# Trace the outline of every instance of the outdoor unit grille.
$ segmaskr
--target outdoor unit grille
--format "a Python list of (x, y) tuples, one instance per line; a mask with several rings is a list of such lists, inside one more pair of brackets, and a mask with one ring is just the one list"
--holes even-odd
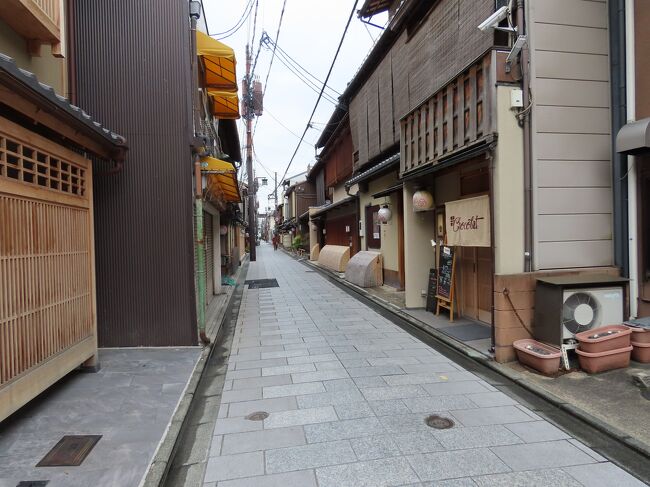
[(538, 279), (535, 296), (535, 309), (533, 327), (534, 339), (558, 346), (565, 342), (574, 338), (576, 333), (611, 324), (621, 324), (624, 320), (624, 310), (626, 279), (607, 276), (587, 276), (575, 275)]

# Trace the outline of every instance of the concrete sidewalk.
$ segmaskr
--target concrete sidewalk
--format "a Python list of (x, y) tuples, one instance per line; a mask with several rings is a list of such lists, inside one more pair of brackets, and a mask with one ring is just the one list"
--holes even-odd
[[(646, 485), (451, 360), (427, 346), (340, 289), (285, 254), (263, 245), (259, 248), (258, 261), (250, 264), (248, 279), (276, 278), (279, 288), (245, 289), (211, 448), (204, 485), (212, 487), (296, 485), (301, 487), (419, 485), (463, 486), (534, 485), (573, 486), (638, 486)], [(450, 419), (455, 425), (449, 429), (433, 429), (425, 424), (425, 417), (434, 414)]]
[[(199, 347), (188, 348), (100, 349), (101, 370), (96, 374), (73, 372), (0, 425), (0, 487), (14, 487), (21, 481), (49, 480), (48, 487), (137, 487), (146, 473), (153, 455), (167, 428), (201, 352)], [(100, 440), (81, 465), (77, 467), (34, 467), (64, 435), (103, 435)]]

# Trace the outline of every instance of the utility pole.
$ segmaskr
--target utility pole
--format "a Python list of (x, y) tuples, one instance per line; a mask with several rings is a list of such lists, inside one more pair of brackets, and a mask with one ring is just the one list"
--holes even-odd
[(247, 89), (245, 94), (246, 114), (246, 163), (248, 178), (248, 204), (249, 226), (248, 231), (249, 235), (250, 257), (251, 262), (256, 261), (256, 226), (257, 221), (255, 203), (256, 191), (253, 170), (252, 147), (252, 137), (253, 99), (251, 73), (251, 50), (247, 44), (246, 51), (246, 81)]
[(274, 172), (274, 212), (277, 208), (277, 172)]

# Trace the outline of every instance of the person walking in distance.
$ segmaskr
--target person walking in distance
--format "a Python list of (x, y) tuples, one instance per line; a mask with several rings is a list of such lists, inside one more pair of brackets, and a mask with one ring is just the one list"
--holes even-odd
[(272, 240), (274, 251), (276, 251), (278, 247), (278, 235), (276, 234), (274, 234)]

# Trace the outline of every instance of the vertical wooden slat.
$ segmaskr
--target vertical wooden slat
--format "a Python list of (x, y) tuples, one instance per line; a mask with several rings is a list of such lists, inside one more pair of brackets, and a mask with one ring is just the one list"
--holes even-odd
[[(90, 162), (25, 130), (1, 118), (2, 123), (0, 131), (0, 218), (2, 225), (0, 236), (0, 401), (5, 385), (33, 370), (53, 356), (90, 337), (96, 337), (92, 243), (93, 224), (91, 212), (92, 200)], [(12, 158), (11, 171), (7, 170), (8, 153)]]

